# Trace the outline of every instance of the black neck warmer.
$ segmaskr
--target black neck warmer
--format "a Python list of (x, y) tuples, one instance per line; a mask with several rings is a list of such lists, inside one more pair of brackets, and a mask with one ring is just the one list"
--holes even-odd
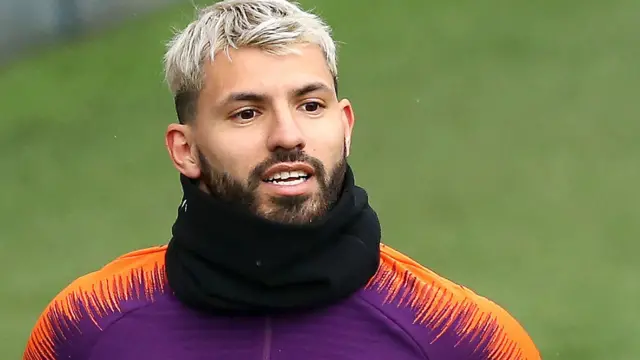
[(269, 221), (208, 195), (200, 190), (193, 180), (181, 176), (184, 198), (172, 229), (173, 235), (166, 253), (166, 269), (169, 285), (179, 300), (192, 308), (211, 312), (264, 314), (288, 312), (325, 306), (345, 298), (362, 288), (378, 270), (381, 230), (377, 215), (369, 205), (366, 191), (355, 185), (352, 169), (348, 166), (341, 196), (333, 208), (321, 219), (311, 224), (301, 225), (282, 224)]

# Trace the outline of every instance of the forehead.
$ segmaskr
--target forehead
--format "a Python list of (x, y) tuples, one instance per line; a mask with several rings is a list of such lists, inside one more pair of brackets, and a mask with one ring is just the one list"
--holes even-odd
[(297, 53), (282, 55), (273, 54), (258, 48), (250, 48), (230, 49), (228, 57), (224, 52), (217, 53), (213, 61), (207, 62), (204, 68), (205, 79), (203, 92), (216, 98), (223, 97), (229, 93), (239, 91), (258, 91), (264, 93), (272, 93), (285, 92), (312, 82), (321, 83), (332, 89), (334, 88), (333, 77), (326, 62), (326, 58), (320, 47), (310, 44), (303, 44), (293, 46)]

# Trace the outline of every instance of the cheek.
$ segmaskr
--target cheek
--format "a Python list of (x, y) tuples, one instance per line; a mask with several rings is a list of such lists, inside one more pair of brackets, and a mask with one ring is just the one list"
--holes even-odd
[(345, 139), (344, 132), (342, 127), (336, 127), (333, 129), (322, 131), (317, 131), (310, 136), (308, 141), (306, 150), (308, 154), (317, 158), (323, 162), (325, 166), (330, 167), (342, 158), (344, 149)]
[(248, 175), (261, 160), (258, 156), (263, 153), (259, 149), (258, 142), (254, 141), (247, 141), (246, 138), (232, 133), (227, 133), (226, 136), (209, 136), (206, 140), (206, 145), (208, 157), (213, 166), (217, 169), (225, 172), (237, 179), (247, 180)]

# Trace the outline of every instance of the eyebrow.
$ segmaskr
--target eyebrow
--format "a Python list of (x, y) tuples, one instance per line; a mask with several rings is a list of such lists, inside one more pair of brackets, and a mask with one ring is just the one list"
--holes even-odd
[(295, 89), (290, 93), (295, 97), (301, 97), (306, 95), (312, 92), (319, 91), (323, 91), (332, 92), (332, 91), (328, 86), (323, 83), (319, 82), (314, 82), (297, 89)]
[[(228, 95), (221, 103), (224, 106), (236, 102), (243, 102), (266, 103), (270, 98), (268, 95), (254, 92), (236, 92)], [(321, 82), (314, 82), (305, 85), (299, 88), (294, 89), (289, 92), (289, 95), (293, 97), (301, 97), (316, 91), (322, 91), (333, 92), (328, 86)]]
[(222, 103), (224, 105), (229, 104), (235, 102), (241, 102), (245, 101), (262, 103), (266, 102), (268, 98), (267, 95), (250, 92), (236, 92), (232, 93), (225, 98)]

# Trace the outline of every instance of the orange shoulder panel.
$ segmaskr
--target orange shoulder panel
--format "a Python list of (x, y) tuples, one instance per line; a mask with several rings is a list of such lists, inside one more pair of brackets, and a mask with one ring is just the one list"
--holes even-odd
[(514, 317), (497, 304), (465, 287), (455, 283), (435, 273), (403, 254), (383, 244), (381, 248), (381, 265), (380, 269), (369, 285), (386, 290), (387, 294), (386, 302), (397, 301), (416, 310), (416, 322), (437, 330), (439, 334), (435, 341), (445, 332), (454, 331), (459, 335), (462, 341), (476, 340), (481, 337), (488, 350), (490, 360), (541, 360), (539, 352), (529, 335)]
[(119, 304), (123, 301), (134, 298), (145, 298), (152, 301), (154, 295), (164, 290), (165, 279), (164, 272), (164, 256), (167, 246), (159, 246), (130, 252), (117, 258), (100, 269), (78, 278), (56, 295), (40, 316), (33, 329), (27, 344), (23, 360), (55, 359), (54, 348), (54, 341), (64, 330), (77, 326), (83, 314), (87, 314), (95, 326), (99, 329), (98, 319), (106, 315), (120, 311)]

